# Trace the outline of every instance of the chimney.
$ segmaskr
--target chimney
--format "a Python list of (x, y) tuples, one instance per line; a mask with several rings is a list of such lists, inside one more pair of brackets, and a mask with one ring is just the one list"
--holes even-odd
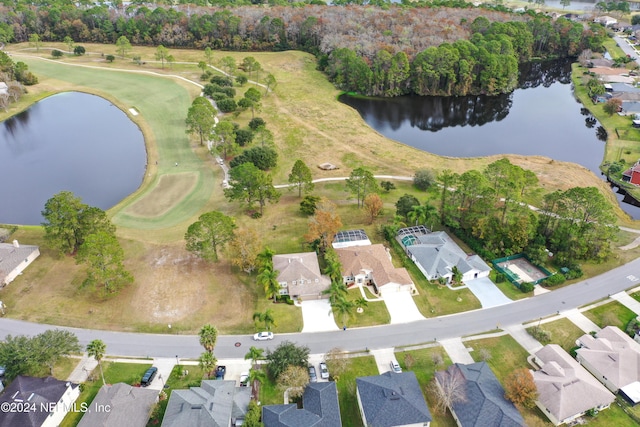
[(13, 240), (13, 245), (15, 248), (19, 248), (19, 244), (18, 240)]

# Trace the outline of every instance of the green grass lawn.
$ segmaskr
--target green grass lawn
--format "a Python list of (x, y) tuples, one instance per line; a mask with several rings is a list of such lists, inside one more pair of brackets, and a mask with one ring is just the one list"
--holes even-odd
[(432, 425), (446, 427), (455, 427), (456, 423), (449, 411), (443, 414), (438, 413), (434, 410), (436, 403), (432, 393), (429, 392), (430, 385), (436, 371), (444, 370), (452, 363), (449, 357), (441, 346), (417, 350), (403, 351), (396, 352), (396, 359), (404, 370), (409, 370), (414, 372), (417, 378), (433, 418)]
[(533, 296), (533, 292), (524, 293), (518, 288), (506, 279), (501, 283), (496, 282), (497, 271), (494, 269), (492, 269), (489, 276), (491, 280), (505, 296), (512, 300), (517, 300), (527, 298)]
[[(151, 364), (133, 364), (114, 362), (102, 362), (106, 384), (113, 384), (121, 382), (132, 385), (139, 384), (141, 377), (148, 368), (152, 366)], [(76, 402), (76, 406), (80, 407), (81, 403), (85, 402), (89, 406), (103, 385), (99, 367), (96, 367), (91, 376), (93, 380), (89, 380), (82, 384), (82, 390)], [(70, 412), (63, 420), (61, 427), (69, 427), (76, 426), (82, 417), (83, 413), (80, 411), (76, 412)]]
[(612, 301), (582, 313), (601, 328), (608, 326), (616, 326), (623, 330), (625, 329), (627, 324), (638, 315), (636, 314), (625, 306), (616, 301)]
[[(355, 307), (350, 316), (346, 317), (346, 327), (361, 327), (388, 324), (390, 321), (390, 315), (383, 300), (378, 301), (369, 301), (366, 307), (364, 307), (362, 313), (356, 313)], [(347, 300), (354, 301), (362, 297), (360, 290), (358, 288), (348, 289)], [(343, 317), (333, 308), (334, 319), (339, 327), (343, 327)], [(367, 297), (373, 297), (369, 292)]]
[[(568, 352), (577, 345), (575, 341), (585, 333), (568, 319), (562, 317), (562, 319), (546, 323), (540, 325), (540, 329), (550, 332), (551, 336), (551, 343), (560, 345), (564, 350)], [(529, 331), (535, 326), (526, 329)]]
[(367, 356), (349, 359), (347, 371), (341, 375), (336, 384), (338, 391), (339, 404), (343, 427), (361, 427), (362, 423), (357, 401), (356, 392), (356, 377), (379, 375), (374, 356)]

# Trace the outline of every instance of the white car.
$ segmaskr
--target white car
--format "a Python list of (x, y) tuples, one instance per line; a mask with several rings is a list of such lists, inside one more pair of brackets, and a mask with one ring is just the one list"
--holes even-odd
[(274, 336), (272, 332), (259, 332), (254, 335), (253, 338), (256, 341), (272, 340)]
[(390, 364), (391, 370), (392, 372), (397, 373), (402, 373), (402, 369), (396, 360), (391, 360)]
[(325, 362), (321, 362), (319, 365), (320, 371), (320, 375), (322, 379), (328, 379), (329, 377), (329, 372), (327, 366)]
[(239, 382), (241, 387), (245, 387), (248, 385), (249, 379), (249, 372), (242, 372), (240, 376)]

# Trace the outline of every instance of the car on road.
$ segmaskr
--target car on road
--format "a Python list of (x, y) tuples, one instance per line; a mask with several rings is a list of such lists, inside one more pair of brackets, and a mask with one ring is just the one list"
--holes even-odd
[(402, 369), (396, 360), (391, 360), (390, 365), (391, 371), (395, 373), (402, 373)]
[(256, 341), (272, 340), (274, 336), (272, 332), (259, 332), (254, 335), (253, 338)]
[(314, 366), (309, 366), (308, 369), (309, 372), (310, 382), (314, 383), (317, 382), (317, 376), (316, 371)]
[(218, 365), (216, 368), (215, 373), (215, 379), (218, 380), (224, 380), (224, 379), (226, 372), (226, 366), (222, 365)]
[(151, 384), (157, 373), (158, 369), (157, 367), (150, 367), (143, 375), (141, 381), (141, 386), (145, 387)]
[(240, 376), (240, 381), (239, 379), (240, 385), (241, 387), (245, 387), (248, 385), (249, 381), (249, 372), (242, 372)]
[(329, 377), (329, 372), (327, 366), (325, 362), (322, 362), (319, 364), (320, 376), (323, 379), (328, 379)]

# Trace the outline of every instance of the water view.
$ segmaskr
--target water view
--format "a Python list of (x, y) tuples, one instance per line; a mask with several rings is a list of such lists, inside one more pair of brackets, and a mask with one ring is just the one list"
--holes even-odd
[[(495, 97), (479, 96), (457, 97), (426, 97), (410, 96), (388, 99), (366, 99), (343, 95), (340, 100), (358, 110), (365, 121), (376, 130), (387, 137), (428, 152), (451, 157), (474, 157), (500, 154), (539, 155), (583, 165), (601, 178), (599, 167), (604, 155), (606, 132), (581, 104), (574, 98), (570, 81), (570, 62), (564, 62), (535, 63), (521, 69), (520, 88), (510, 94)], [(635, 219), (640, 219), (640, 208), (626, 202), (623, 195), (619, 193), (618, 198), (623, 209)]]
[(59, 191), (68, 190), (82, 198), (84, 203), (107, 210), (139, 187), (145, 172), (146, 156), (143, 136), (139, 128), (119, 109), (106, 100), (97, 96), (81, 93), (71, 92), (54, 95), (37, 103), (24, 112), (0, 124), (0, 169), (3, 183), (0, 187), (0, 223), (33, 225), (42, 223), (41, 212), (46, 201)]

